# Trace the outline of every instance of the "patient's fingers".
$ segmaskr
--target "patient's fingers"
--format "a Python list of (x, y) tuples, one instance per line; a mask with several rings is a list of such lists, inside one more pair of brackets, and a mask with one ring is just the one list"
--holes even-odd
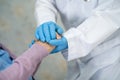
[(56, 32), (56, 37), (57, 39), (61, 39), (61, 36), (57, 33)]

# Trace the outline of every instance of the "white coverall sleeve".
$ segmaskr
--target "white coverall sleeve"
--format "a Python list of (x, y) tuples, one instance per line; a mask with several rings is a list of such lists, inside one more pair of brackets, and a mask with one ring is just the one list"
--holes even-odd
[(88, 55), (90, 52), (92, 50), (98, 45), (102, 42), (117, 30), (120, 28), (120, 7), (118, 3), (118, 5), (114, 4), (116, 5), (108, 9), (100, 10), (99, 8), (95, 10), (94, 9), (93, 15), (92, 15), (86, 19), (83, 23), (76, 28), (72, 28), (67, 31), (64, 35), (67, 39), (68, 43), (68, 58), (67, 56), (68, 61), (78, 58)]
[(38, 26), (45, 22), (51, 21), (56, 22), (56, 18), (58, 13), (57, 12), (56, 7), (55, 9), (53, 2), (54, 4), (53, 0), (36, 0), (35, 11), (35, 16), (37, 20), (37, 26)]

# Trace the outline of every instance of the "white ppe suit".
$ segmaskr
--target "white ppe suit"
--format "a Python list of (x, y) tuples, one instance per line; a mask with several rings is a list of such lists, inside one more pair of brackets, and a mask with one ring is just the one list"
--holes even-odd
[(36, 6), (35, 15), (37, 20), (37, 24), (38, 26), (43, 23), (46, 22), (51, 21), (56, 22), (59, 12), (62, 21), (65, 27), (66, 31), (63, 36), (67, 39), (68, 43), (68, 49), (63, 51), (63, 54), (68, 61), (68, 75), (66, 79), (67, 80), (120, 80), (120, 76), (119, 78), (120, 72), (120, 45), (120, 0), (37, 0), (36, 2)]

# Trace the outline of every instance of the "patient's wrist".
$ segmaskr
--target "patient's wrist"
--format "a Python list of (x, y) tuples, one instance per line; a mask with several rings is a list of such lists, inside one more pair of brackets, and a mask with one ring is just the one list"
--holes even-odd
[(40, 44), (38, 45), (42, 46), (48, 50), (48, 52), (51, 52), (55, 47), (48, 44), (49, 43), (44, 43), (40, 41), (37, 41), (36, 39), (35, 44)]

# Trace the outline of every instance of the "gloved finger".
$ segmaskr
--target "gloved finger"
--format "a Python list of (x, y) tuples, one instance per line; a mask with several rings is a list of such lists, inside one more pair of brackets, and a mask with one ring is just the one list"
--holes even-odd
[(47, 42), (49, 42), (51, 38), (50, 37), (49, 26), (46, 24), (44, 24), (43, 27), (43, 31), (46, 43)]
[(32, 40), (31, 44), (34, 44), (35, 42), (35, 40)]
[(57, 46), (63, 44), (63, 43), (62, 39), (54, 39), (56, 40), (51, 40), (50, 39), (49, 44), (53, 46)]
[(56, 27), (57, 33), (61, 35), (63, 33), (63, 29), (59, 26), (56, 24), (55, 23)]
[(50, 31), (50, 33), (51, 37), (50, 35), (51, 39), (56, 39), (56, 33), (55, 28), (55, 24), (51, 24), (49, 25)]
[(40, 40), (38, 39), (40, 39), (38, 31), (38, 29), (36, 29), (35, 34), (36, 39)]
[(33, 39), (29, 45), (29, 49), (35, 42), (35, 39), (34, 41)]
[(40, 38), (39, 40), (42, 40), (40, 41), (45, 42), (45, 36), (44, 36), (42, 27), (42, 25), (39, 29), (38, 33)]

